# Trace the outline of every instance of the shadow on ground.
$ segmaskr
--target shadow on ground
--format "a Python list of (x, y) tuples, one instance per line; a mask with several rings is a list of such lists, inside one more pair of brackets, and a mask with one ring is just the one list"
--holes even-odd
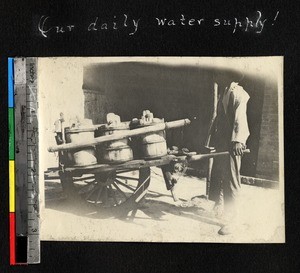
[[(168, 196), (158, 192), (152, 191), (148, 191), (145, 198), (141, 200), (138, 204), (129, 200), (118, 207), (106, 208), (100, 207), (88, 202), (80, 197), (71, 199), (64, 197), (60, 183), (50, 181), (46, 181), (45, 184), (46, 193), (45, 208), (56, 210), (62, 212), (69, 213), (83, 217), (87, 217), (95, 219), (104, 219), (113, 218), (128, 222), (135, 223), (134, 220), (137, 219), (161, 221), (167, 221), (163, 218), (168, 215), (172, 215), (186, 218), (217, 226), (223, 226), (213, 215), (209, 210), (200, 204), (187, 207), (175, 206), (175, 204), (162, 201), (157, 199), (163, 196)], [(143, 212), (141, 217), (139, 212)]]

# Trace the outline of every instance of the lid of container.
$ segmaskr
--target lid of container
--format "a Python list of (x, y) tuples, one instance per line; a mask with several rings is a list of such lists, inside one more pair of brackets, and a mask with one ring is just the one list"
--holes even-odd
[(164, 119), (163, 118), (161, 119), (157, 118), (153, 118), (153, 121), (152, 122), (142, 123), (141, 124), (141, 120), (139, 120), (139, 124), (136, 125), (135, 128), (145, 127), (147, 126), (151, 126), (159, 124), (164, 123)]

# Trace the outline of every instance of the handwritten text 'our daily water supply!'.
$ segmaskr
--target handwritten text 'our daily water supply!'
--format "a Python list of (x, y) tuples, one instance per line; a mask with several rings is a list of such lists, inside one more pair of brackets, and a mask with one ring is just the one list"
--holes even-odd
[(146, 30), (148, 26), (152, 26), (151, 31), (153, 31), (153, 27), (160, 29), (175, 29), (182, 28), (183, 30), (189, 28), (197, 28), (202, 29), (207, 27), (221, 30), (225, 30), (233, 34), (241, 32), (247, 33), (260, 34), (265, 31), (269, 26), (274, 26), (279, 15), (279, 11), (276, 11), (272, 17), (265, 17), (262, 11), (258, 10), (248, 16), (242, 17), (237, 17), (233, 16), (230, 18), (215, 17), (217, 18), (205, 18), (205, 16), (193, 17), (189, 16), (186, 14), (180, 14), (176, 17), (169, 18), (167, 17), (160, 17), (144, 18), (127, 14), (115, 15), (111, 17), (104, 17), (98, 16), (85, 20), (87, 21), (86, 25), (78, 24), (75, 22), (66, 24), (58, 23), (52, 16), (42, 15), (39, 19), (37, 26), (38, 31), (41, 37), (48, 38), (54, 35), (61, 35), (73, 32), (88, 32), (93, 34), (107, 32), (123, 32), (125, 35), (134, 36), (141, 32)]

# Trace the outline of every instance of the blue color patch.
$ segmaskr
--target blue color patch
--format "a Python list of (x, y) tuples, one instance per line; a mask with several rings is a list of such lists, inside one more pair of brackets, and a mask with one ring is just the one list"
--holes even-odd
[(8, 58), (8, 107), (14, 107), (14, 58)]

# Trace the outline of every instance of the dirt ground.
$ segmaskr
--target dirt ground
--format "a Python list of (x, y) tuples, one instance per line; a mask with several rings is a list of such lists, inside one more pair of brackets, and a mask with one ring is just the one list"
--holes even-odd
[(177, 186), (180, 199), (187, 201), (187, 207), (179, 207), (175, 205), (170, 193), (166, 189), (160, 168), (151, 168), (151, 183), (146, 197), (140, 202), (135, 210), (121, 211), (105, 209), (98, 209), (91, 204), (76, 202), (62, 198), (62, 189), (58, 180), (45, 181), (45, 206), (41, 214), (41, 240), (89, 241), (133, 241), (138, 242), (142, 241), (149, 242), (215, 242), (238, 243), (277, 243), (284, 242), (284, 208), (282, 195), (279, 190), (262, 188), (246, 185), (242, 185), (239, 220), (241, 224), (240, 228), (235, 234), (223, 236), (218, 234), (218, 230), (224, 225), (222, 221), (214, 217), (212, 210), (213, 204), (198, 196), (205, 195), (205, 180), (190, 176), (184, 176), (180, 178)]

